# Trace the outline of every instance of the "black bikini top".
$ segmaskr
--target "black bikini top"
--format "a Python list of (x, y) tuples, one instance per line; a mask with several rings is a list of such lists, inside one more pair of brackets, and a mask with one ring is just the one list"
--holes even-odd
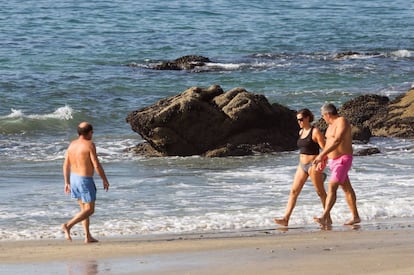
[(319, 153), (319, 144), (313, 141), (312, 136), (312, 134), (314, 127), (311, 127), (311, 128), (308, 135), (304, 138), (303, 139), (299, 137), (298, 141), (297, 142), (297, 147), (299, 148), (300, 152), (300, 154), (311, 155), (318, 155)]

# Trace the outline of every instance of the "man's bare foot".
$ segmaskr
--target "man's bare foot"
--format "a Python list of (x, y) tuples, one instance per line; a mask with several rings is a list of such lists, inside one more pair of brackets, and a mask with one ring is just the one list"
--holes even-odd
[(344, 225), (353, 225), (361, 222), (360, 218), (358, 217), (356, 218), (354, 218), (344, 223)]
[(87, 238), (85, 239), (85, 243), (93, 243), (100, 242), (98, 240), (92, 237)]
[(324, 218), (314, 217), (314, 221), (318, 223), (320, 226), (325, 227), (329, 224), (327, 222)]
[(71, 241), (72, 241), (71, 235), (70, 234), (70, 230), (67, 226), (67, 224), (63, 224), (62, 223), (61, 228), (65, 235), (66, 240)]
[(280, 219), (274, 218), (274, 222), (279, 225), (284, 226), (288, 226), (288, 220), (287, 220), (284, 218)]

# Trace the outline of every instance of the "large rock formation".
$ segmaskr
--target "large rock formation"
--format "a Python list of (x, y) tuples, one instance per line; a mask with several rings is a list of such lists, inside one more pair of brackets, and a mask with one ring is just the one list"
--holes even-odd
[(348, 118), (352, 126), (352, 132), (354, 140), (359, 140), (363, 142), (368, 142), (372, 134), (369, 121), (374, 116), (380, 113), (384, 113), (389, 103), (389, 98), (385, 96), (373, 95), (362, 95), (345, 103), (339, 110), (340, 114)]
[(224, 92), (220, 86), (215, 85), (205, 89), (197, 87), (193, 87), (176, 96), (164, 99), (151, 106), (132, 112), (127, 117), (127, 121), (133, 130), (141, 135), (148, 143), (140, 144), (136, 150), (147, 155), (170, 156), (188, 156), (192, 155), (217, 156), (244, 155), (250, 154), (255, 151), (260, 152), (287, 151), (296, 149), (296, 141), (299, 129), (296, 121), (295, 112), (279, 104), (271, 105), (263, 95), (253, 94), (241, 88), (237, 88)]
[[(264, 96), (251, 93), (241, 88), (237, 88), (224, 92), (219, 86), (215, 85), (205, 89), (197, 87), (193, 87), (176, 96), (161, 100), (152, 106), (132, 112), (128, 115), (127, 120), (133, 130), (140, 134), (147, 142), (138, 145), (134, 150), (141, 154), (152, 156), (188, 156), (192, 155), (221, 156), (247, 155), (255, 152), (271, 152), (295, 150), (299, 130), (295, 117), (296, 112), (276, 103), (271, 105)], [(362, 95), (347, 102), (337, 110), (352, 123), (353, 141), (368, 142), (372, 136), (414, 138), (414, 88), (391, 102), (388, 97), (376, 95)], [(364, 155), (379, 152), (375, 147), (360, 153)], [(322, 119), (316, 125), (323, 131), (327, 128), (326, 124)]]
[(399, 97), (394, 100), (387, 106), (386, 111), (379, 112), (374, 116), (370, 119), (369, 124), (371, 128), (371, 131), (374, 136), (382, 136), (404, 138), (414, 138), (414, 88), (411, 88), (407, 93)]
[[(368, 142), (372, 136), (385, 137), (414, 138), (414, 88), (391, 102), (387, 96), (371, 95), (363, 95), (355, 98), (347, 102), (337, 110), (338, 112), (349, 120), (352, 126), (353, 139), (362, 142)], [(321, 120), (317, 124), (322, 130), (326, 129), (326, 124)]]

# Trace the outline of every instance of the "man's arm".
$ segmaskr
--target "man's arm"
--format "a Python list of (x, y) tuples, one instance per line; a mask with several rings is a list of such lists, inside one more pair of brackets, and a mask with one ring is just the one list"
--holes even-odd
[(91, 144), (90, 157), (95, 170), (101, 178), (103, 180), (103, 184), (104, 190), (108, 191), (109, 187), (109, 183), (107, 179), (106, 175), (102, 166), (101, 165), (97, 156), (96, 149), (94, 143)]
[(64, 186), (64, 192), (68, 194), (70, 193), (70, 163), (68, 151), (65, 154), (65, 159), (63, 165)]

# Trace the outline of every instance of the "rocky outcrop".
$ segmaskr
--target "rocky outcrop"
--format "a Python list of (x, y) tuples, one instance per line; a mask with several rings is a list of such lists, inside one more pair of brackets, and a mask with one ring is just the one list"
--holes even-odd
[(370, 119), (369, 123), (371, 128), (371, 131), (374, 136), (382, 136), (404, 138), (414, 138), (414, 87), (405, 94), (399, 97), (394, 100), (387, 106), (386, 111), (379, 112), (374, 116)]
[[(149, 156), (180, 156), (201, 155), (210, 157), (248, 155), (258, 151), (262, 153), (295, 150), (297, 137), (299, 128), (296, 122), (295, 111), (276, 103), (271, 105), (263, 95), (253, 94), (242, 88), (237, 88), (224, 92), (220, 86), (215, 85), (208, 88), (193, 87), (175, 96), (161, 100), (153, 105), (130, 113), (126, 119), (133, 130), (141, 135), (147, 141), (131, 149), (138, 153)], [(414, 88), (391, 102), (388, 97), (376, 95), (362, 95), (347, 102), (337, 110), (351, 122), (354, 142), (368, 142), (372, 136), (414, 138)], [(368, 148), (355, 153), (359, 155), (366, 155), (379, 153), (378, 148)], [(327, 124), (321, 119), (316, 124), (322, 131), (326, 130)]]
[[(368, 142), (372, 136), (383, 137), (414, 138), (414, 88), (392, 101), (386, 96), (372, 95), (363, 95), (355, 98), (347, 102), (337, 110), (340, 114), (348, 119), (352, 125), (353, 139), (357, 141)], [(322, 119), (316, 125), (324, 131), (326, 129), (326, 125)]]
[(353, 155), (356, 156), (364, 156), (376, 154), (380, 153), (380, 150), (377, 148), (366, 148), (364, 149), (360, 149), (362, 150), (355, 151)]
[(161, 100), (153, 105), (130, 113), (126, 120), (134, 131), (140, 134), (142, 138), (146, 140), (148, 144), (140, 145), (135, 150), (141, 153), (147, 152), (151, 155), (168, 156), (181, 156), (200, 155), (212, 157), (221, 156), (247, 155), (256, 152), (264, 152), (287, 151), (296, 149), (296, 141), (299, 129), (296, 121), (295, 112), (277, 103), (271, 105), (263, 95), (251, 93), (242, 88), (236, 88), (225, 92), (217, 84), (208, 88), (193, 87), (176, 96)]
[[(347, 118), (350, 122), (352, 126), (352, 132), (353, 140), (356, 141), (364, 142), (364, 143), (368, 142), (372, 135), (371, 130), (370, 119), (377, 114), (380, 113), (386, 112), (387, 107), (389, 102), (389, 98), (384, 96), (374, 95), (362, 95), (351, 100), (347, 102), (342, 106), (338, 108), (339, 114)], [(316, 125), (324, 132), (328, 126), (323, 119), (320, 119)]]
[(204, 66), (206, 62), (211, 62), (209, 58), (203, 56), (191, 55), (186, 55), (188, 56), (183, 56), (174, 60), (170, 61), (162, 62), (162, 63), (155, 66), (154, 69), (159, 70), (191, 70), (197, 67)]
[(373, 95), (362, 95), (345, 103), (339, 110), (340, 114), (348, 118), (352, 126), (352, 132), (354, 140), (358, 140), (364, 142), (368, 142), (372, 135), (371, 126), (370, 122), (371, 118), (380, 113), (386, 112), (389, 102), (389, 98), (385, 96)]

